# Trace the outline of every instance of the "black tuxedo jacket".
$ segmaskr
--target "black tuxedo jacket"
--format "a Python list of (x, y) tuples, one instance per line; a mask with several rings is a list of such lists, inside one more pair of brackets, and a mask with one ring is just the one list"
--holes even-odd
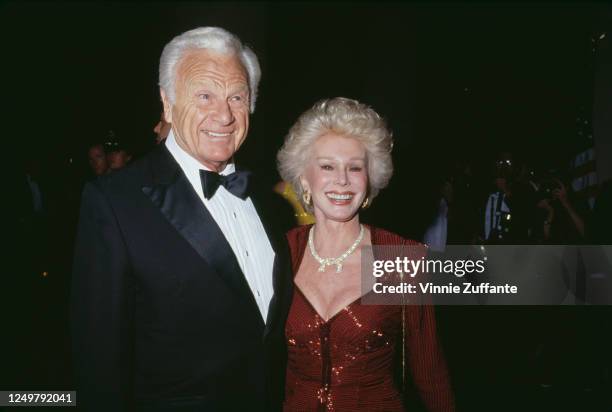
[(72, 315), (73, 350), (78, 402), (84, 410), (119, 411), (137, 410), (166, 411), (271, 410), (278, 408), (284, 390), (285, 354), (284, 326), (292, 294), (289, 260), (284, 233), (273, 229), (273, 215), (278, 212), (258, 193), (256, 184), (251, 196), (276, 255), (273, 276), (274, 296), (270, 303), (268, 318), (265, 323), (229, 244), (165, 145), (161, 146), (126, 169), (89, 183), (83, 193), (73, 270)]

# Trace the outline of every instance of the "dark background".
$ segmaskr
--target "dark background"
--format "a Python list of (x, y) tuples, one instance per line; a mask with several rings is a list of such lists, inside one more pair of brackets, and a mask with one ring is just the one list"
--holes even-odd
[[(2, 55), (5, 161), (15, 171), (34, 160), (47, 186), (56, 188), (50, 199), (49, 246), (42, 257), (29, 255), (31, 238), (17, 244), (12, 275), (25, 279), (17, 292), (8, 291), (10, 307), (5, 310), (15, 331), (3, 386), (15, 389), (71, 389), (66, 307), (72, 246), (80, 186), (87, 177), (86, 150), (88, 143), (102, 140), (112, 128), (138, 156), (153, 147), (153, 127), (159, 118), (158, 61), (163, 46), (175, 35), (197, 26), (218, 25), (235, 33), (257, 52), (264, 72), (248, 138), (237, 160), (276, 181), (275, 156), (285, 134), (298, 115), (322, 97), (345, 96), (366, 102), (387, 118), (396, 138), (394, 157), (396, 171), (390, 187), (382, 193), (366, 217), (370, 222), (420, 240), (430, 208), (429, 194), (434, 191), (438, 176), (458, 160), (471, 161), (477, 174), (484, 175), (499, 150), (509, 150), (536, 169), (561, 168), (588, 143), (577, 137), (576, 118), (581, 112), (590, 115), (597, 59), (592, 38), (612, 26), (612, 7), (603, 3), (481, 4), (477, 3), (417, 4), (389, 3), (297, 3), (293, 4), (249, 3), (57, 3), (3, 2), (0, 6), (0, 34), (3, 40)], [(506, 367), (518, 353), (513, 347), (487, 348), (486, 340), (463, 345), (482, 347), (461, 358), (462, 324), (472, 331), (485, 330), (496, 321), (516, 336), (527, 338), (542, 325), (525, 330), (520, 322), (538, 308), (515, 309), (512, 315), (498, 308), (478, 308), (441, 314), (441, 326), (462, 410), (502, 410), (507, 404), (522, 410), (554, 410), (609, 410), (597, 372), (571, 369), (579, 374), (559, 390), (539, 389), (525, 368), (491, 378), (473, 365), (506, 359)], [(575, 308), (568, 316), (587, 316), (597, 308)], [(580, 364), (579, 355), (570, 355), (570, 361)]]
[[(576, 116), (591, 111), (595, 55), (591, 38), (610, 25), (612, 9), (605, 4), (561, 3), (484, 5), (477, 3), (439, 4), (366, 3), (228, 4), (212, 3), (47, 3), (7, 2), (1, 6), (6, 105), (4, 133), (15, 159), (38, 157), (51, 173), (68, 173), (63, 180), (86, 174), (86, 144), (103, 139), (111, 128), (138, 154), (148, 151), (153, 141), (152, 128), (159, 118), (158, 59), (164, 44), (178, 33), (200, 25), (219, 25), (236, 33), (257, 51), (264, 71), (250, 135), (238, 158), (246, 166), (259, 169), (273, 180), (275, 155), (286, 132), (298, 115), (321, 97), (350, 96), (368, 103), (387, 118), (396, 135), (395, 174), (387, 199), (418, 197), (430, 179), (454, 161), (469, 160), (481, 174), (499, 150), (512, 150), (516, 157), (542, 170), (566, 164), (584, 143), (577, 138)], [(378, 223), (417, 238), (423, 228), (416, 223), (387, 221)], [(379, 213), (382, 219), (391, 214)]]

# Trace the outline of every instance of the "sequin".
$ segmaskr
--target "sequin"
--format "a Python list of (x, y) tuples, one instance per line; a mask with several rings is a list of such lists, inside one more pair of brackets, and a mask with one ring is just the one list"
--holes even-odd
[[(360, 376), (372, 357), (388, 358), (390, 360), (380, 365), (378, 370), (368, 371), (389, 377), (386, 381), (390, 384), (389, 363), (393, 358), (396, 342), (389, 336), (398, 336), (400, 315), (397, 307), (366, 307), (356, 304), (351, 304), (328, 321), (323, 321), (304, 297), (301, 301), (301, 317), (290, 316), (286, 330), (291, 330), (289, 352), (289, 358), (299, 357), (300, 362), (291, 364), (296, 368), (287, 372), (307, 379), (308, 386), (312, 385), (312, 398), (316, 399), (317, 405), (307, 409), (330, 412), (345, 409), (343, 403), (346, 399), (336, 397), (336, 391), (353, 381), (358, 385), (362, 379)], [(374, 386), (386, 380), (377, 377)], [(291, 315), (296, 315), (293, 305)], [(305, 387), (303, 380), (299, 391)], [(297, 348), (305, 348), (306, 352)], [(288, 407), (287, 410), (295, 410)], [(389, 410), (395, 410), (392, 406)]]
[[(286, 324), (286, 338), (295, 340), (295, 344), (288, 345), (288, 362), (284, 411), (342, 411), (353, 410), (398, 412), (404, 410), (401, 397), (401, 384), (394, 379), (395, 372), (408, 376), (412, 373), (419, 382), (432, 382), (429, 389), (420, 394), (428, 408), (446, 412), (453, 410), (453, 402), (444, 362), (440, 360), (437, 341), (431, 329), (436, 327), (432, 308), (421, 309), (415, 306), (403, 311), (401, 306), (366, 306), (357, 301), (350, 304), (327, 321), (323, 320), (297, 287)], [(294, 271), (298, 270), (306, 246), (307, 232), (306, 228), (303, 242), (293, 247), (292, 252), (297, 252), (298, 258), (292, 262)], [(404, 353), (419, 360), (411, 371), (402, 369)], [(405, 334), (407, 324), (411, 330)]]

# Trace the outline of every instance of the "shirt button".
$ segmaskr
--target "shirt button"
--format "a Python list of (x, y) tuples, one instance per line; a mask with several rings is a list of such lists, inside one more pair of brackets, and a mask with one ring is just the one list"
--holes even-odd
[(245, 251), (247, 258), (249, 255), (249, 254), (248, 250), (246, 251)]
[(236, 212), (233, 212), (233, 215), (236, 220), (237, 216)]

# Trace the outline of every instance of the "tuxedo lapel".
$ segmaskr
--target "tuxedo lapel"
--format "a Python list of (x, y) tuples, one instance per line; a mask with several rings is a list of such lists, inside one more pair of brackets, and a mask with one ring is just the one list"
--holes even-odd
[(163, 215), (200, 256), (239, 297), (242, 302), (246, 302), (250, 313), (254, 313), (260, 321), (259, 310), (253, 295), (231, 247), (217, 224), (208, 210), (203, 204), (186, 177), (165, 147), (157, 159), (160, 164), (153, 167), (156, 172), (150, 185), (143, 186), (142, 190), (150, 199), (155, 206), (159, 208)]

